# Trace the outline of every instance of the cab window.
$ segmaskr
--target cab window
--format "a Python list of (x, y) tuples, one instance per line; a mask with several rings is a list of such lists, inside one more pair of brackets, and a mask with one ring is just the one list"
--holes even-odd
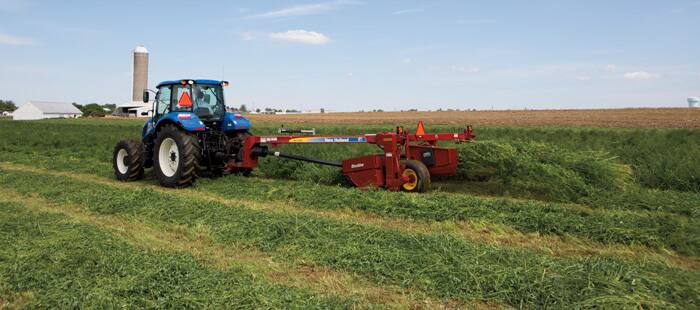
[(175, 95), (174, 99), (172, 103), (173, 111), (177, 111), (181, 112), (190, 111), (192, 110), (192, 98), (189, 85), (174, 85), (175, 91), (174, 89)]
[(225, 111), (225, 105), (223, 101), (223, 91), (221, 85), (195, 85), (193, 89), (193, 95), (195, 108), (193, 110), (198, 117), (202, 119), (219, 119), (223, 118)]
[(161, 86), (159, 89), (155, 99), (156, 109), (156, 115), (161, 116), (166, 114), (170, 112), (171, 100), (171, 85)]

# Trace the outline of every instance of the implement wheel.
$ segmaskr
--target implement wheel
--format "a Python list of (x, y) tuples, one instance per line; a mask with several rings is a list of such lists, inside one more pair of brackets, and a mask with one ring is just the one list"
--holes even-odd
[(415, 160), (403, 160), (400, 162), (406, 166), (402, 173), (403, 176), (408, 178), (410, 180), (401, 186), (401, 190), (409, 192), (428, 192), (430, 185), (430, 174), (428, 169), (422, 162)]
[(199, 162), (201, 155), (201, 149), (197, 137), (182, 131), (174, 125), (167, 125), (159, 131), (155, 142), (154, 157), (154, 169), (160, 184), (166, 187), (185, 187), (191, 185), (198, 176)]
[(144, 173), (144, 169), (143, 165), (144, 161), (143, 155), (144, 151), (143, 145), (141, 143), (131, 140), (121, 140), (116, 144), (113, 154), (113, 167), (116, 178), (120, 181), (133, 181), (141, 179)]

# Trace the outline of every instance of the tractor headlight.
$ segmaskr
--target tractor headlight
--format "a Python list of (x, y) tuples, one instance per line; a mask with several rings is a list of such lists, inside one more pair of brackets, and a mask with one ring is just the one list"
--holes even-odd
[(221, 85), (225, 87), (228, 86), (229, 86), (229, 82), (227, 81), (223, 81), (222, 80)]

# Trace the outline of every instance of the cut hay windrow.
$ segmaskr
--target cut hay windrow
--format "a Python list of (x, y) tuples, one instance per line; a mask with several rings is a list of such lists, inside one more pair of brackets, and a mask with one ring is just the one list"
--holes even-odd
[(543, 255), (528, 251), (498, 248), (470, 243), (448, 236), (403, 233), (392, 230), (367, 226), (360, 223), (351, 224), (310, 216), (274, 214), (226, 205), (213, 201), (203, 202), (195, 198), (166, 194), (147, 189), (128, 190), (33, 173), (2, 170), (0, 182), (5, 188), (30, 195), (37, 195), (53, 202), (83, 205), (96, 214), (118, 215), (143, 221), (159, 221), (188, 226), (207, 226), (216, 243), (253, 247), (279, 258), (294, 261), (305, 261), (359, 274), (375, 282), (419, 289), (436, 298), (454, 298), (468, 301), (474, 299), (496, 300), (513, 306), (541, 307), (668, 307), (691, 308), (700, 303), (698, 287), (700, 274), (642, 261), (633, 263), (607, 257), (561, 258)]
[(545, 143), (576, 152), (596, 151), (603, 152), (619, 157), (619, 162), (632, 166), (633, 178), (640, 186), (665, 190), (700, 192), (700, 165), (697, 160), (700, 156), (700, 130), (675, 128), (659, 129), (640, 128), (630, 129), (611, 128), (541, 127), (526, 128), (518, 127), (485, 127), (480, 130), (480, 137), (493, 141), (508, 143), (534, 142), (539, 143)]
[[(543, 143), (575, 153), (584, 153), (590, 151), (603, 152), (620, 158), (617, 162), (632, 166), (632, 174), (636, 183), (646, 188), (700, 192), (700, 166), (697, 161), (700, 156), (700, 130), (675, 128), (661, 129), (634, 129), (567, 127), (477, 127), (476, 132), (478, 141), (493, 141), (507, 144), (530, 143)], [(0, 121), (0, 132), (8, 132), (0, 142), (0, 152), (40, 156), (58, 155), (65, 158), (90, 159), (89, 163), (81, 165), (79, 161), (74, 161), (75, 168), (96, 171), (109, 166), (105, 161), (110, 155), (115, 140), (125, 136), (137, 138), (143, 124), (141, 120), (111, 121), (83, 119), (77, 120), (52, 120), (19, 123), (6, 120)], [(394, 125), (289, 124), (285, 123), (287, 127), (307, 128), (314, 127), (319, 133), (329, 135), (392, 130)], [(343, 158), (358, 154), (365, 154), (374, 148), (351, 148), (340, 146), (331, 150), (327, 154), (337, 153)], [(274, 134), (280, 123), (256, 123), (255, 134)], [(450, 132), (459, 130), (461, 126), (449, 125), (436, 125), (428, 123), (428, 130), (436, 132)], [(416, 124), (402, 124), (410, 128)], [(12, 156), (0, 154), (0, 162), (3, 156)], [(46, 160), (46, 164), (51, 164), (51, 160)], [(102, 169), (106, 174), (109, 169)]]
[[(630, 167), (619, 163), (614, 157), (609, 154), (594, 151), (574, 152), (542, 143), (510, 143), (486, 141), (457, 145), (459, 160), (457, 174), (453, 177), (447, 178), (448, 181), (470, 181), (457, 191), (475, 192), (474, 183), (486, 183), (497, 190), (491, 194), (516, 196), (566, 202), (579, 202), (602, 193), (626, 191), (630, 187), (632, 179)], [(310, 180), (323, 184), (344, 184), (342, 173), (337, 169), (294, 161), (286, 161), (275, 158), (264, 158), (259, 171), (261, 175), (272, 178), (282, 178), (300, 180)], [(360, 149), (343, 146), (324, 146), (312, 148), (299, 146), (287, 146), (283, 148), (286, 152), (337, 159), (359, 155)], [(374, 152), (361, 148), (365, 152)]]
[[(221, 247), (212, 243), (210, 234), (206, 226), (188, 227), (150, 221), (146, 223), (140, 220), (105, 214), (95, 214), (87, 211), (85, 206), (61, 203), (53, 203), (44, 199), (19, 195), (15, 192), (0, 188), (0, 203), (20, 204), (27, 211), (65, 215), (72, 222), (92, 226), (115, 236), (133, 247), (154, 252), (164, 251), (191, 255), (208, 268), (224, 271), (233, 270), (259, 280), (258, 282), (309, 290), (312, 294), (331, 299), (339, 298), (351, 303), (355, 308), (367, 308), (382, 307), (400, 309), (426, 307), (440, 307), (443, 303), (427, 298), (424, 294), (388, 286), (376, 286), (352, 274), (342, 273), (306, 263), (295, 265), (282, 262), (251, 248)], [(448, 299), (445, 303), (461, 304)], [(474, 305), (480, 305), (484, 302), (474, 301)]]
[[(700, 270), (700, 260), (661, 249), (657, 249), (639, 245), (607, 244), (568, 235), (558, 235), (520, 232), (509, 226), (481, 219), (467, 220), (450, 220), (438, 221), (388, 215), (381, 216), (373, 212), (347, 208), (321, 208), (311, 205), (301, 205), (289, 200), (284, 200), (279, 203), (261, 202), (249, 199), (233, 198), (205, 190), (195, 190), (191, 189), (179, 189), (176, 194), (194, 198), (204, 201), (215, 201), (230, 206), (242, 206), (249, 209), (276, 213), (305, 215), (331, 219), (346, 223), (362, 223), (370, 226), (397, 230), (406, 233), (417, 233), (454, 236), (472, 242), (494, 246), (533, 250), (545, 254), (564, 257), (587, 256), (599, 256), (616, 257), (630, 261), (641, 260), (657, 262), (671, 267), (692, 270)], [(166, 189), (154, 184), (148, 184), (141, 182), (120, 183), (107, 178), (92, 175), (53, 171), (22, 165), (6, 163), (0, 163), (0, 169), (43, 174), (72, 179), (77, 181), (129, 189), (152, 189), (160, 193), (173, 194), (172, 190)], [(51, 204), (64, 210), (65, 206)], [(271, 182), (271, 180), (258, 180), (257, 182)], [(17, 197), (16, 193), (11, 192), (11, 197)], [(0, 195), (8, 190), (0, 190)], [(255, 182), (251, 186), (256, 187)]]
[(139, 308), (293, 308), (307, 309), (350, 308), (356, 305), (355, 301), (313, 294), (305, 290), (272, 284), (236, 269), (222, 270), (210, 269), (200, 263), (192, 256), (161, 251), (151, 251), (129, 245), (118, 238), (91, 225), (77, 223), (61, 215), (29, 211), (22, 203), (0, 202), (0, 294), (0, 307), (17, 308), (111, 308), (128, 306)]
[(609, 154), (591, 151), (585, 152), (572, 152), (553, 146), (542, 143), (503, 143), (487, 141), (458, 146), (460, 164), (455, 178), (477, 182), (494, 182), (507, 194), (557, 201), (572, 202), (579, 202), (586, 198), (606, 192), (617, 192), (626, 190), (631, 182), (631, 172), (629, 167), (618, 163)]
[(301, 186), (294, 182), (286, 182), (238, 178), (219, 180), (203, 181), (194, 189), (230, 197), (247, 197), (256, 201), (284, 203), (288, 201), (307, 208), (324, 209), (346, 209), (367, 211), (384, 216), (422, 220), (447, 221), (457, 220), (482, 221), (506, 225), (522, 232), (559, 235), (569, 235), (611, 244), (642, 245), (662, 249), (671, 249), (685, 255), (700, 257), (700, 220), (662, 212), (646, 212), (623, 210), (594, 209), (581, 206), (526, 200), (487, 198), (464, 194), (432, 193), (417, 195), (379, 191), (372, 191), (308, 183)]
[[(697, 257), (700, 241), (700, 226), (697, 218), (685, 219), (681, 217), (659, 213), (646, 214), (633, 211), (621, 210), (610, 212), (603, 209), (596, 211), (584, 208), (571, 208), (558, 204), (540, 202), (482, 198), (469, 195), (457, 195), (438, 193), (417, 196), (381, 191), (367, 191), (349, 188), (289, 182), (228, 177), (209, 181), (204, 179), (195, 188), (215, 192), (223, 196), (234, 197), (243, 197), (264, 202), (271, 201), (292, 201), (298, 205), (321, 209), (330, 209), (340, 207), (367, 211), (390, 216), (441, 221), (448, 220), (485, 220), (506, 225), (527, 233), (570, 235), (607, 243), (615, 243), (673, 249), (679, 253)], [(323, 194), (323, 200), (319, 200), (319, 192)]]

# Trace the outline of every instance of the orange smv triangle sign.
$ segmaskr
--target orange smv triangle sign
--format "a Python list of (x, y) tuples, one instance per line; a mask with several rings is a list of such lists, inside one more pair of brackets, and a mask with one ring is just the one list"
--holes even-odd
[(422, 136), (420, 135), (425, 135), (425, 129), (422, 121), (419, 121), (419, 122), (416, 129), (416, 135)]
[(188, 92), (183, 92), (180, 98), (179, 97), (178, 105), (182, 107), (191, 107), (192, 105), (192, 101), (190, 96)]

